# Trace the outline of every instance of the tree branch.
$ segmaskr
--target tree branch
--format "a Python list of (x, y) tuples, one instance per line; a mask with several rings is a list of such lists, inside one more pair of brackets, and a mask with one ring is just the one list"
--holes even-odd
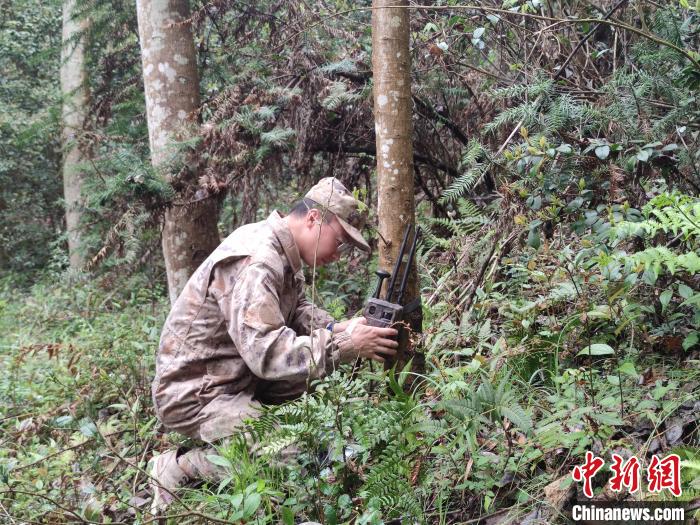
[[(316, 149), (317, 152), (343, 153), (350, 154), (366, 154), (376, 157), (376, 149), (374, 145), (353, 146), (340, 146), (336, 144), (325, 144)], [(454, 177), (459, 176), (459, 172), (455, 169), (429, 156), (420, 154), (414, 153), (413, 160), (419, 163), (431, 166), (439, 170), (449, 174)]]
[(447, 127), (454, 135), (457, 140), (463, 145), (467, 145), (469, 139), (459, 126), (449, 118), (442, 114), (431, 105), (416, 95), (413, 95), (413, 99), (418, 107), (429, 112), (431, 116)]

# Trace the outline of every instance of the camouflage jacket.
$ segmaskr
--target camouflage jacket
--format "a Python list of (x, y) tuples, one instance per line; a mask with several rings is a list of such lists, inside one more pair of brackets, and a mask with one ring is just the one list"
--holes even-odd
[(202, 408), (218, 395), (247, 391), (262, 402), (273, 403), (296, 397), (306, 390), (307, 379), (321, 377), (341, 361), (339, 357), (353, 354), (342, 350), (353, 347), (346, 333), (332, 335), (326, 327), (333, 319), (326, 311), (312, 306), (305, 296), (300, 256), (290, 231), (276, 210), (266, 220), (241, 227), (228, 236), (195, 272), (172, 308), (163, 329), (156, 361), (156, 373), (152, 388), (154, 404), (160, 419), (165, 424), (193, 419)]

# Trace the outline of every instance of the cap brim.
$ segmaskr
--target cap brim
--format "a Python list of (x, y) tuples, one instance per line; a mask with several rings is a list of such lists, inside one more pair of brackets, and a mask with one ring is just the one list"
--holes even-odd
[(359, 230), (352, 226), (346, 221), (339, 216), (337, 214), (336, 217), (343, 229), (348, 235), (351, 239), (351, 243), (358, 248), (369, 253), (371, 250), (369, 245), (362, 236)]

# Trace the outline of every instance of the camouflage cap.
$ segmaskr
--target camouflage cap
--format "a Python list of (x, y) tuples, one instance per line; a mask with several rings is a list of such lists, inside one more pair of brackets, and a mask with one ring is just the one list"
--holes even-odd
[(361, 230), (367, 220), (367, 208), (353, 196), (351, 192), (335, 177), (327, 177), (322, 179), (306, 193), (305, 198), (312, 200), (318, 204), (322, 210), (327, 210), (334, 214), (343, 228), (350, 238), (353, 245), (369, 253), (370, 247), (362, 236)]

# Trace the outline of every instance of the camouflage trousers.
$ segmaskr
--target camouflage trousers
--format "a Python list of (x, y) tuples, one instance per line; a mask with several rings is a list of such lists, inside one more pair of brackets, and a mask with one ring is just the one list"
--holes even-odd
[[(218, 483), (228, 475), (225, 468), (215, 465), (206, 458), (210, 455), (218, 455), (217, 447), (226, 447), (229, 443), (229, 438), (235, 434), (240, 432), (245, 420), (260, 416), (262, 405), (245, 391), (235, 395), (219, 395), (203, 408), (194, 420), (165, 425), (170, 429), (192, 438), (206, 442), (208, 446), (198, 447), (182, 451), (177, 455), (177, 462), (189, 476), (190, 481), (201, 480)], [(285, 465), (298, 455), (298, 448), (294, 445), (289, 445), (277, 454), (272, 464), (279, 466)], [(241, 434), (246, 440), (249, 452), (255, 456), (261, 453), (261, 444), (255, 443), (249, 433), (245, 432)]]
[(176, 420), (171, 413), (163, 422), (168, 429), (207, 443), (214, 443), (232, 435), (242, 427), (244, 419), (254, 419), (260, 416), (261, 403), (253, 399), (252, 393), (244, 391), (236, 394), (223, 394), (216, 397), (201, 409), (194, 418)]

